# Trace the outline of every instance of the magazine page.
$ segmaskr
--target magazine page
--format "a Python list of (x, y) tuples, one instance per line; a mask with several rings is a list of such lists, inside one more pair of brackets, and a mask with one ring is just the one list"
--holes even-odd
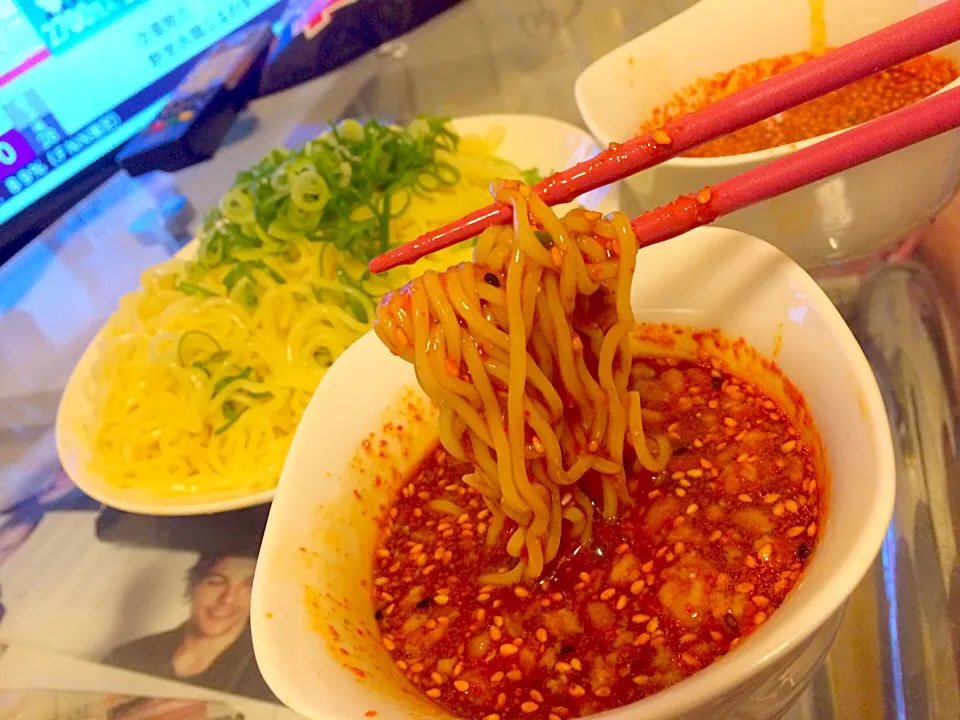
[(255, 661), (249, 625), (250, 596), (256, 559), (268, 508), (264, 507), (209, 517), (166, 518), (132, 515), (104, 509), (78, 491), (62, 471), (55, 472), (38, 493), (0, 515), (0, 643), (40, 647), (81, 659), (262, 700), (277, 702), (261, 675)]
[(233, 708), (223, 703), (203, 700), (154, 698), (124, 695), (110, 695), (74, 692), (0, 690), (0, 720), (244, 720), (244, 715)]

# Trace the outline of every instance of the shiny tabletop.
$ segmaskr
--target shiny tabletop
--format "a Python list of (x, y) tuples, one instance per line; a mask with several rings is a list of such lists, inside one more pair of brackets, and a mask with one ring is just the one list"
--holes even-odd
[[(468, 0), (399, 40), (393, 41), (337, 72), (251, 104), (232, 140), (213, 160), (172, 175), (156, 174), (140, 181), (117, 174), (0, 269), (0, 514), (57, 465), (52, 429), (59, 397), (73, 364), (122, 294), (136, 288), (141, 270), (171, 255), (189, 238), (200, 214), (228, 187), (236, 171), (250, 164), (274, 145), (292, 144), (317, 132), (327, 121), (345, 116), (378, 116), (404, 121), (420, 113), (459, 115), (508, 112), (547, 115), (580, 125), (572, 90), (575, 77), (594, 59), (693, 4), (683, 0)], [(851, 601), (836, 645), (808, 690), (787, 717), (794, 720), (909, 718), (947, 720), (960, 717), (960, 472), (957, 454), (957, 347), (953, 334), (955, 309), (921, 264), (882, 266), (867, 277), (848, 278), (839, 300), (880, 379), (898, 443), (899, 483), (896, 514), (880, 558)], [(636, 210), (635, 201), (627, 195), (624, 210)]]

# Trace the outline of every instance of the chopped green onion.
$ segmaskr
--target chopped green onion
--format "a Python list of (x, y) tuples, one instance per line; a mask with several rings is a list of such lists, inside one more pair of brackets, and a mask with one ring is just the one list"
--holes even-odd
[(226, 376), (220, 379), (215, 385), (211, 397), (214, 398), (235, 381), (249, 379), (252, 373), (252, 368), (248, 366), (235, 375)]
[(536, 238), (544, 248), (548, 250), (552, 249), (554, 245), (553, 237), (547, 232), (542, 230), (535, 230), (534, 233)]
[(530, 168), (520, 172), (520, 178), (526, 185), (531, 186), (535, 185), (543, 180), (543, 176), (537, 168)]
[(223, 404), (222, 412), (226, 421), (214, 430), (215, 435), (220, 435), (231, 427), (249, 408), (249, 406), (242, 406), (238, 408), (235, 403), (228, 401)]
[[(195, 359), (196, 355), (201, 353), (206, 354), (222, 351), (222, 347), (216, 339), (210, 334), (204, 331), (196, 330), (190, 330), (182, 334), (179, 339), (177, 346), (177, 357), (179, 364), (183, 367), (188, 367)], [(189, 359), (185, 356), (192, 351), (195, 356)]]

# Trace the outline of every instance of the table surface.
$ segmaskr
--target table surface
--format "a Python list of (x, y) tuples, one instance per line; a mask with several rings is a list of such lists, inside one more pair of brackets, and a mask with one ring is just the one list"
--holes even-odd
[[(686, 0), (469, 0), (409, 35), (335, 73), (251, 104), (246, 121), (250, 132), (223, 149), (215, 159), (172, 176), (157, 175), (138, 181), (119, 174), (0, 269), (0, 509), (10, 505), (57, 466), (52, 430), (58, 398), (74, 362), (123, 293), (135, 289), (140, 271), (174, 252), (189, 234), (162, 221), (171, 198), (185, 197), (189, 207), (200, 212), (215, 203), (236, 172), (273, 147), (313, 133), (329, 119), (373, 114), (405, 120), (420, 112), (456, 115), (503, 111), (547, 115), (580, 124), (571, 89), (576, 75), (594, 59), (693, 3)], [(793, 720), (956, 717), (960, 703), (960, 577), (957, 566), (960, 499), (955, 426), (957, 387), (951, 316), (953, 310), (921, 265), (888, 266), (853, 284), (862, 288), (843, 309), (871, 357), (896, 420), (900, 478), (896, 516), (881, 557), (853, 597), (835, 649), (789, 717)], [(0, 657), (0, 687), (53, 687), (106, 690), (132, 687), (129, 676), (26, 648), (32, 638), (26, 637)], [(168, 686), (140, 682), (138, 691), (171, 694)]]

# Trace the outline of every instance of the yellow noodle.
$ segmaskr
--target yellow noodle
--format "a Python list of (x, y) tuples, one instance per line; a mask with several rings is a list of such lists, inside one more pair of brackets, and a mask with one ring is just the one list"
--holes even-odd
[[(441, 440), (456, 457), (472, 461), (475, 471), (464, 480), (481, 491), (492, 516), (486, 539), (489, 545), (509, 528), (506, 552), (518, 562), (510, 571), (484, 576), (483, 583), (505, 583), (535, 579), (558, 554), (564, 518), (578, 541), (588, 541), (593, 530), (593, 504), (579, 485), (587, 472), (598, 473), (603, 497), (598, 498), (604, 515), (610, 517), (632, 501), (627, 491), (623, 454), (629, 441), (641, 466), (654, 471), (664, 466), (671, 452), (667, 438), (657, 438), (658, 452), (655, 458), (647, 446), (639, 393), (629, 391), (633, 357), (629, 338), (635, 323), (630, 297), (637, 243), (625, 215), (607, 217), (577, 209), (561, 220), (526, 188), (516, 183), (494, 184), (495, 199), (514, 205), (514, 226), (488, 228), (478, 239), (474, 261), (415, 281), (384, 298), (377, 310), (376, 332), (393, 352), (415, 364), (422, 388), (441, 410)], [(577, 317), (578, 299), (598, 293), (589, 318)], [(566, 502), (561, 502), (560, 488), (573, 488)]]
[[(311, 396), (331, 364), (371, 327), (377, 301), (383, 294), (431, 269), (443, 270), (469, 258), (469, 247), (454, 248), (379, 276), (367, 277), (365, 262), (327, 241), (289, 231), (281, 232), (241, 218), (231, 229), (262, 246), (234, 249), (234, 259), (262, 263), (285, 280), (276, 283), (265, 270), (256, 269), (257, 303), (244, 302), (243, 293), (253, 286), (244, 278), (228, 289), (227, 276), (232, 264), (211, 262), (215, 253), (203, 232), (198, 239), (200, 248), (197, 259), (173, 259), (147, 270), (141, 277), (141, 289), (125, 296), (102, 330), (88, 389), (93, 410), (81, 429), (91, 443), (91, 470), (114, 486), (135, 487), (155, 495), (256, 491), (274, 487), (296, 426)], [(389, 220), (389, 244), (395, 247), (488, 203), (490, 182), (507, 174), (518, 179), (520, 170), (494, 156), (500, 139), (496, 133), (463, 136), (455, 152), (439, 151), (436, 159), (456, 169), (460, 181), (420, 194), (406, 192), (393, 198), (393, 208), (407, 208)], [(429, 301), (422, 311), (441, 326), (445, 352), (455, 367), (460, 364), (462, 342), (453, 298), (433, 278), (425, 280)], [(466, 392), (466, 401), (445, 417), (444, 444), (457, 448), (464, 435), (460, 413), (468, 413), (478, 397), (471, 385), (445, 372), (441, 361), (427, 378), (435, 392)], [(186, 363), (178, 354), (182, 339), (202, 335), (211, 337), (189, 352)], [(489, 443), (492, 439), (485, 419), (473, 417), (478, 442)], [(475, 305), (485, 304), (494, 289), (481, 282)], [(231, 190), (227, 204), (242, 213), (246, 207)], [(179, 285), (185, 279), (203, 292), (188, 294)], [(206, 371), (193, 365), (217, 356)], [(247, 379), (228, 380), (248, 368)], [(228, 427), (226, 412), (236, 420)], [(476, 321), (488, 324), (479, 312)], [(219, 382), (226, 384), (214, 397)]]

